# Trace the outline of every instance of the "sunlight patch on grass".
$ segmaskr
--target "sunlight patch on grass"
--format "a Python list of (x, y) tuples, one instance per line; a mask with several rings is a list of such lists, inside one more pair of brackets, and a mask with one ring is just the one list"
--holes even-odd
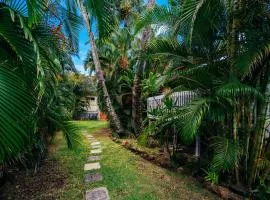
[(87, 160), (90, 150), (90, 143), (84, 136), (81, 147), (71, 151), (67, 148), (63, 137), (57, 137), (56, 142), (59, 146), (54, 155), (55, 159), (60, 160), (63, 170), (66, 170), (69, 177), (60, 199), (82, 199), (86, 190), (92, 189), (98, 187), (107, 187), (108, 189), (111, 200), (155, 200), (202, 199), (219, 199), (204, 189), (191, 177), (172, 172), (157, 166), (147, 161), (127, 150), (121, 146), (113, 142), (106, 134), (109, 130), (105, 128), (109, 125), (105, 122), (95, 121), (85, 122), (87, 121), (81, 121), (77, 122), (73, 122), (83, 131), (86, 130), (97, 139), (101, 142), (103, 149), (100, 163), (102, 168), (98, 170), (103, 176), (103, 180), (96, 183), (85, 184), (83, 167)]

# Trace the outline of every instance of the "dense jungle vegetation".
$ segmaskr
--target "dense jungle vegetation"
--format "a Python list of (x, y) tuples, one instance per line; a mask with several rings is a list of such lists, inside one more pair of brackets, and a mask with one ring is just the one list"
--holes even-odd
[[(9, 167), (16, 165), (33, 168), (38, 167), (41, 160), (46, 156), (47, 148), (58, 130), (63, 131), (69, 148), (75, 148), (81, 142), (81, 135), (70, 121), (84, 108), (82, 98), (89, 94), (97, 94), (100, 109), (107, 114), (115, 137), (136, 139), (140, 145), (166, 147), (175, 166), (185, 165), (176, 149), (180, 147), (194, 148), (196, 139), (200, 146), (200, 154), (192, 164), (196, 168), (194, 175), (202, 177), (213, 185), (224, 185), (250, 198), (265, 199), (270, 198), (270, 150), (269, 127), (270, 23), (270, 0), (168, 0), (163, 6), (153, 0), (18, 0), (0, 0), (0, 154), (1, 180), (6, 181)], [(79, 34), (82, 29), (86, 29), (90, 49), (84, 63), (84, 68), (90, 71), (89, 76), (79, 75), (71, 58), (79, 53)], [(182, 106), (176, 106), (171, 96), (174, 92), (188, 92), (194, 93), (194, 99)], [(163, 106), (151, 110), (147, 109), (147, 98), (164, 94)]]

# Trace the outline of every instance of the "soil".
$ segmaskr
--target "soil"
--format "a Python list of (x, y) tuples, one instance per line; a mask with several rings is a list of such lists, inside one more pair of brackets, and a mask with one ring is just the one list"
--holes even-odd
[(39, 168), (36, 171), (32, 170), (24, 170), (12, 169), (11, 173), (14, 177), (13, 183), (9, 182), (5, 184), (6, 185), (1, 189), (0, 194), (0, 200), (53, 200), (57, 199), (57, 191), (64, 187), (68, 177), (67, 173), (61, 169), (61, 164), (56, 160), (49, 158), (42, 161)]
[(168, 153), (164, 152), (161, 148), (160, 151), (156, 154), (152, 154), (143, 150), (135, 146), (127, 140), (122, 140), (114, 138), (112, 138), (113, 141), (121, 145), (127, 149), (138, 155), (139, 155), (143, 158), (159, 166), (166, 168), (171, 168), (170, 158), (169, 157)]

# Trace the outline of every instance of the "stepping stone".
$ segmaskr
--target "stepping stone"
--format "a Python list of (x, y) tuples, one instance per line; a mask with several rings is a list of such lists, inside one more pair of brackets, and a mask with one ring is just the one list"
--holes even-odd
[(102, 150), (100, 149), (93, 149), (95, 150), (91, 150), (91, 154), (98, 154), (102, 153)]
[(98, 140), (97, 139), (93, 137), (94, 138), (88, 138), (91, 143), (91, 141), (94, 142), (98, 142)]
[(93, 146), (98, 145), (102, 144), (101, 143), (97, 141), (98, 142), (94, 142), (90, 144)]
[(97, 141), (94, 140), (89, 140), (90, 144)]
[(98, 162), (94, 163), (88, 163), (84, 165), (84, 171), (89, 171), (93, 170), (100, 169), (100, 163)]
[(95, 149), (101, 149), (101, 146), (99, 145), (97, 146), (93, 146), (90, 148)]
[(93, 161), (91, 162), (96, 161), (97, 161), (101, 160), (100, 156), (89, 156), (88, 159), (89, 162)]
[(103, 179), (103, 178), (101, 174), (97, 173), (95, 174), (89, 174), (85, 175), (85, 183), (88, 183), (86, 184), (100, 181), (104, 180)]
[(107, 188), (103, 187), (99, 187), (101, 188), (97, 188), (92, 190), (86, 191), (86, 200), (109, 200), (109, 197)]

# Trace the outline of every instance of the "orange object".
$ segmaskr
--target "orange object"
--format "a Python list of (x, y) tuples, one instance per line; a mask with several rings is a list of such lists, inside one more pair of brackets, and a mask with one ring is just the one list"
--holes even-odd
[(105, 113), (101, 112), (100, 113), (100, 120), (106, 121), (107, 119), (107, 115)]

